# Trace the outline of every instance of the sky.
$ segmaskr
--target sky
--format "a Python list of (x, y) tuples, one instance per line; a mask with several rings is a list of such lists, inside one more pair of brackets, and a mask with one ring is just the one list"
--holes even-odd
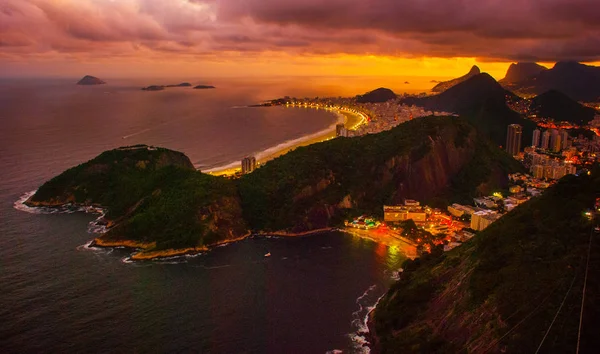
[(128, 0), (0, 0), (0, 76), (74, 76), (90, 74), (102, 77), (182, 77), (191, 75), (213, 77), (264, 76), (405, 76), (450, 77), (464, 75), (474, 64), (498, 79), (503, 77), (509, 64), (518, 61), (536, 61), (551, 67), (557, 60), (575, 60), (600, 66), (600, 7), (596, 0)]

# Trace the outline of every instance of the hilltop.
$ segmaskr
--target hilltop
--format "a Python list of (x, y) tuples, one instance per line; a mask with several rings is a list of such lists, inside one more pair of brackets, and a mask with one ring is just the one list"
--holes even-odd
[(492, 141), (502, 146), (506, 143), (506, 132), (508, 124), (520, 124), (524, 126), (524, 141), (530, 140), (535, 124), (509, 108), (506, 104), (507, 98), (518, 100), (516, 96), (502, 87), (496, 80), (486, 73), (480, 73), (437, 95), (425, 97), (413, 97), (405, 98), (402, 103), (420, 106), (430, 110), (451, 112), (459, 114), (467, 119), (475, 126), (490, 137)]
[(504, 78), (498, 82), (504, 85), (508, 85), (517, 83), (522, 82), (533, 77), (543, 71), (547, 70), (549, 69), (545, 67), (536, 63), (528, 62), (521, 62), (517, 63), (513, 63), (510, 65)]
[(95, 85), (106, 84), (106, 82), (96, 77), (88, 75), (87, 75), (77, 82), (77, 85)]
[(586, 65), (576, 62), (570, 62), (557, 62), (553, 68), (541, 71), (537, 74), (526, 79), (512, 83), (509, 87), (516, 92), (528, 94), (541, 94), (550, 90), (556, 90), (562, 92), (574, 100), (579, 101), (590, 101), (594, 102), (600, 100), (600, 67)]
[(536, 97), (531, 100), (530, 109), (531, 112), (537, 114), (538, 117), (550, 118), (556, 121), (565, 121), (574, 123), (580, 125), (584, 125), (592, 121), (597, 113), (593, 108), (584, 106), (573, 100), (566, 95), (556, 90), (550, 90)]
[(366, 93), (362, 95), (358, 95), (356, 98), (357, 102), (362, 103), (379, 103), (388, 101), (397, 98), (397, 96), (392, 90), (385, 88), (379, 88), (372, 91)]
[(445, 91), (452, 87), (456, 86), (458, 84), (467, 80), (468, 79), (481, 73), (481, 72), (478, 66), (474, 65), (467, 74), (458, 78), (451, 80), (439, 83), (432, 88), (432, 92), (440, 93)]
[[(593, 208), (595, 199), (600, 193), (600, 170), (596, 169), (591, 175), (566, 176), (542, 195), (516, 208), (469, 241), (447, 253), (437, 251), (420, 259), (405, 262), (401, 278), (380, 301), (370, 321), (376, 353), (534, 353), (538, 347), (545, 353), (574, 353), (577, 340), (586, 258), (593, 225), (584, 215), (584, 211)], [(596, 235), (592, 247), (582, 335), (582, 353), (595, 353), (600, 343), (597, 333), (600, 306), (596, 300), (600, 294), (598, 278), (600, 250)]]
[(26, 201), (26, 205), (53, 207), (69, 204), (102, 206), (108, 210), (104, 218), (111, 229), (97, 240), (97, 244), (132, 245), (153, 251), (191, 247), (196, 248), (243, 236), (247, 231), (241, 216), (240, 204), (235, 185), (229, 180), (201, 173), (195, 170), (189, 159), (182, 153), (162, 148), (139, 145), (106, 151), (93, 159), (70, 169), (42, 185), (32, 197)]

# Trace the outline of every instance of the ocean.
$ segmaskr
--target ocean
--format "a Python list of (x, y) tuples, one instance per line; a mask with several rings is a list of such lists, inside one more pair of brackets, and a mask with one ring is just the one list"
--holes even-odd
[(337, 349), (347, 352), (365, 352), (356, 333), (362, 328), (365, 315), (391, 283), (405, 256), (383, 245), (339, 232), (333, 232), (298, 238), (256, 237), (215, 249), (206, 254), (150, 262), (128, 263), (126, 250), (91, 249), (85, 246), (94, 236), (87, 228), (96, 215), (83, 213), (48, 213), (23, 211), (18, 202), (23, 195), (68, 168), (91, 159), (105, 150), (140, 143), (165, 147), (184, 152), (199, 169), (206, 170), (235, 163), (245, 156), (253, 155), (326, 129), (336, 122), (336, 116), (329, 112), (298, 108), (248, 108), (247, 105), (282, 96), (333, 94), (334, 86), (298, 85), (280, 81), (259, 82), (255, 80), (212, 82), (218, 89), (171, 88), (156, 92), (140, 91), (141, 87), (153, 84), (177, 84), (173, 82), (111, 80), (108, 85), (84, 87), (74, 85), (72, 79), (44, 79), (40, 80), (0, 80), (0, 347), (2, 352), (191, 352), (214, 353), (323, 353)]

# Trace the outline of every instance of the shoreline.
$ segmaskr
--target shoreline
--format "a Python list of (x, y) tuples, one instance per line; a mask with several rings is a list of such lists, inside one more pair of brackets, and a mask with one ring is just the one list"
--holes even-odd
[(200, 254), (209, 251), (214, 248), (228, 244), (238, 242), (253, 236), (259, 236), (263, 237), (267, 236), (286, 237), (299, 237), (308, 236), (320, 233), (334, 231), (339, 229), (331, 227), (306, 231), (298, 233), (291, 233), (283, 231), (271, 232), (258, 232), (254, 233), (250, 232), (240, 237), (220, 241), (216, 243), (204, 246), (183, 248), (179, 249), (150, 250), (156, 246), (155, 242), (149, 243), (139, 242), (131, 240), (104, 240), (101, 236), (93, 239), (87, 247), (110, 248), (126, 248), (136, 250), (128, 258), (133, 261), (148, 261), (166, 258)]
[[(266, 149), (256, 154), (257, 158), (257, 168), (276, 158), (289, 152), (299, 147), (306, 146), (336, 138), (336, 133), (335, 126), (341, 123), (352, 126), (348, 129), (354, 130), (363, 123), (364, 125), (365, 117), (359, 114), (337, 109), (326, 109), (338, 117), (335, 123), (320, 131), (289, 141), (284, 142), (275, 146)], [(241, 171), (240, 162), (236, 161), (225, 165), (207, 169), (200, 171), (205, 173), (217, 176), (229, 176)], [(307, 107), (305, 108), (320, 109), (315, 107)]]

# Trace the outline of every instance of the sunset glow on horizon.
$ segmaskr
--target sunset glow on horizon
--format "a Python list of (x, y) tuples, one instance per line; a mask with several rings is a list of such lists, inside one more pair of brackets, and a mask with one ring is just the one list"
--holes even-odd
[(596, 65), (600, 64), (600, 11), (591, 0), (555, 0), (504, 2), (410, 0), (400, 3), (391, 0), (361, 1), (357, 0), (307, 1), (258, 0), (1, 0), (0, 6), (0, 77), (75, 77), (89, 73), (107, 78), (138, 77), (183, 77), (196, 76), (219, 77), (286, 76), (404, 76), (451, 77), (463, 75), (474, 65), (500, 80), (511, 62), (536, 61), (548, 67), (561, 60), (575, 60)]

